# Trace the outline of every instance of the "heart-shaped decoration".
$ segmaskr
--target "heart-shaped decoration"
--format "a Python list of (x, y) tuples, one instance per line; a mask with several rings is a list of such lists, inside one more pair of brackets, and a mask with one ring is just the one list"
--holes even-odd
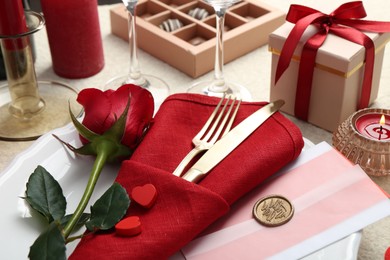
[(390, 247), (386, 250), (384, 259), (386, 260), (390, 260)]
[(116, 234), (123, 236), (134, 236), (140, 234), (142, 230), (141, 228), (141, 224), (140, 220), (138, 216), (131, 216), (122, 220), (115, 225)]
[(154, 185), (149, 183), (142, 186), (138, 186), (133, 188), (131, 195), (132, 199), (142, 206), (148, 208), (150, 208), (155, 202), (157, 198), (157, 191)]

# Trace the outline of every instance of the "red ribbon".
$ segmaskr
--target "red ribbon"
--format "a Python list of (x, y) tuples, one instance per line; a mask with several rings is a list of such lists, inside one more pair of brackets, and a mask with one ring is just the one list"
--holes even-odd
[(275, 78), (275, 85), (289, 65), (295, 49), (303, 33), (309, 25), (314, 25), (318, 28), (318, 32), (308, 39), (303, 48), (300, 61), (295, 104), (295, 116), (307, 121), (315, 62), (317, 52), (324, 42), (329, 32), (350, 41), (364, 46), (366, 50), (365, 57), (364, 75), (358, 108), (359, 109), (368, 107), (370, 97), (374, 65), (375, 53), (375, 47), (373, 41), (361, 31), (368, 31), (380, 33), (386, 32), (390, 32), (390, 22), (385, 22), (362, 20), (358, 19), (366, 17), (366, 12), (361, 1), (344, 3), (330, 14), (326, 14), (311, 8), (299, 5), (291, 5), (286, 20), (295, 24), (287, 38), (281, 52), (280, 58), (277, 66)]

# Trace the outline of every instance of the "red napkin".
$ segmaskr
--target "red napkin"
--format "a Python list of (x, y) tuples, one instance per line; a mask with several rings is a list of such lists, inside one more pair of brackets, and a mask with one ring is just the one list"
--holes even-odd
[[(156, 187), (158, 196), (153, 208), (146, 209), (132, 202), (127, 215), (140, 217), (142, 232), (138, 236), (130, 237), (123, 237), (116, 235), (114, 231), (87, 236), (80, 242), (70, 259), (166, 259), (190, 241), (209, 225), (229, 211), (229, 206), (299, 155), (303, 145), (301, 132), (295, 125), (281, 114), (277, 112), (260, 127), (220, 163), (198, 184), (191, 183), (173, 175), (173, 171), (185, 155), (193, 148), (191, 140), (201, 128), (220, 99), (201, 95), (187, 94), (177, 94), (169, 97), (162, 105), (155, 117), (154, 123), (143, 141), (130, 160), (124, 162), (118, 175), (117, 182), (121, 183), (130, 194), (133, 188), (139, 186), (150, 183)], [(267, 103), (254, 103), (242, 102), (234, 124), (237, 124)]]

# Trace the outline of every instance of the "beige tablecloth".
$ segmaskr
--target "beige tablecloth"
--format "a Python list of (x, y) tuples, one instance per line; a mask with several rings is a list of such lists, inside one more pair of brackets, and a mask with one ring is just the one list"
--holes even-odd
[[(109, 14), (110, 6), (100, 6), (99, 11), (106, 65), (100, 73), (90, 78), (78, 80), (70, 80), (61, 78), (54, 74), (51, 65), (51, 58), (45, 29), (35, 34), (37, 53), (37, 60), (35, 66), (38, 80), (50, 79), (63, 81), (79, 89), (90, 87), (103, 88), (104, 83), (114, 76), (127, 73), (129, 64), (128, 43), (111, 34)], [(225, 65), (225, 75), (227, 79), (243, 84), (249, 88), (255, 100), (268, 101), (269, 97), (271, 57), (266, 45)], [(173, 93), (183, 92), (195, 81), (212, 78), (212, 72), (197, 79), (191, 78), (172, 67), (142, 51), (138, 51), (141, 69), (145, 73), (162, 77), (170, 86)], [(390, 218), (386, 218), (364, 229), (363, 236), (359, 252), (359, 259), (383, 259), (384, 252), (390, 244), (390, 234), (388, 230), (390, 226)], [(375, 103), (374, 107), (390, 108), (390, 50), (386, 49), (378, 99)], [(267, 3), (276, 7), (287, 13), (290, 4), (294, 3), (307, 5), (325, 12), (330, 12), (345, 1), (335, 0), (326, 1), (326, 7), (322, 1), (298, 0), (294, 2), (285, 0), (274, 0)], [(33, 142), (0, 142), (0, 171), (4, 171), (16, 155), (29, 147)], [(304, 136), (314, 143), (325, 141), (331, 144), (331, 133), (314, 126), (290, 117), (301, 129)], [(371, 1), (365, 0), (364, 4), (370, 19), (383, 20), (389, 20), (390, 0), (379, 0)], [(390, 191), (390, 178), (381, 177), (374, 180), (388, 191)]]

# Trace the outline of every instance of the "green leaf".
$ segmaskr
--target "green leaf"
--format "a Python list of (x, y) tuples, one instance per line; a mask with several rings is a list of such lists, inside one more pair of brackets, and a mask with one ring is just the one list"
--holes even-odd
[(30, 251), (28, 257), (32, 260), (47, 260), (51, 259), (62, 260), (62, 259), (66, 260), (66, 249), (64, 237), (62, 236), (59, 225), (58, 221), (53, 221), (49, 226), (47, 230), (38, 237), (30, 248)]
[[(76, 231), (86, 224), (86, 222), (90, 219), (91, 215), (92, 214), (87, 213), (83, 213), (79, 219), (77, 223), (72, 231)], [(70, 219), (73, 214), (70, 214), (63, 217), (60, 222), (61, 226), (65, 226)]]
[(24, 198), (30, 205), (34, 209), (44, 216), (50, 224), (54, 220), (60, 220), (65, 215), (66, 205), (66, 200), (63, 195), (61, 186), (59, 184), (45, 168), (39, 165), (30, 176), (28, 182), (26, 186), (26, 197)]
[(89, 231), (106, 230), (111, 228), (122, 219), (126, 212), (130, 204), (130, 200), (128, 195), (125, 189), (118, 183), (114, 183), (95, 203), (91, 208), (91, 217), (90, 221), (86, 223), (86, 226)]

